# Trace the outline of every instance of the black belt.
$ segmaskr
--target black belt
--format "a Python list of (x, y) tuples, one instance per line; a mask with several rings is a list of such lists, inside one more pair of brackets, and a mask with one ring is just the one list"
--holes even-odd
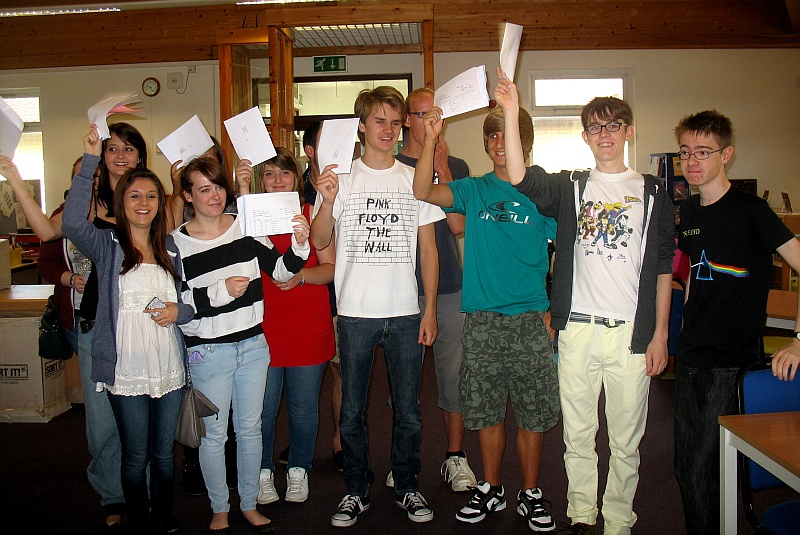
[(569, 321), (577, 323), (593, 323), (611, 328), (615, 328), (626, 323), (624, 320), (619, 320), (611, 318), (607, 318), (598, 316), (594, 316), (587, 314), (572, 312), (570, 314)]
[(82, 320), (79, 324), (79, 328), (81, 333), (85, 334), (91, 331), (94, 325), (95, 321), (96, 320)]

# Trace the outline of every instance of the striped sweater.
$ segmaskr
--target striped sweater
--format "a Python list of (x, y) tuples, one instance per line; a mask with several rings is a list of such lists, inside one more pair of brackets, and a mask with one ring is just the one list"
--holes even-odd
[[(298, 246), (293, 237), (292, 247), (282, 256), (266, 238), (255, 238), (243, 235), (239, 223), (234, 219), (228, 230), (213, 240), (200, 240), (189, 236), (182, 225), (172, 233), (181, 255), (183, 269), (182, 298), (184, 302), (192, 305), (196, 311), (194, 319), (181, 327), (185, 335), (187, 347), (204, 344), (237, 342), (264, 333), (261, 325), (264, 309), (261, 279), (261, 269), (275, 280), (287, 281), (305, 265), (310, 249), (308, 243)], [(235, 299), (229, 295), (224, 281), (231, 276), (247, 276), (251, 281), (242, 297)]]

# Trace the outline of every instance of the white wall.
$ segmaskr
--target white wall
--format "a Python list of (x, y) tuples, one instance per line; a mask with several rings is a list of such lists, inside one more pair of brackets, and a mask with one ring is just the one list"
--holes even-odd
[[(800, 128), (800, 49), (772, 49), (764, 50), (658, 50), (521, 52), (517, 72), (522, 104), (530, 107), (529, 72), (534, 69), (630, 69), (634, 72), (633, 106), (637, 132), (632, 159), (637, 170), (648, 171), (650, 153), (677, 150), (672, 130), (683, 115), (713, 108), (729, 116), (734, 123), (736, 156), (727, 173), (732, 178), (758, 178), (760, 190), (789, 191), (795, 199), (800, 198), (800, 190), (794, 171)], [(155, 75), (162, 83), (161, 93), (153, 98), (142, 97), (140, 114), (120, 116), (138, 128), (149, 144), (151, 168), (168, 184), (169, 162), (156, 152), (156, 143), (196, 113), (212, 135), (219, 135), (221, 126), (218, 116), (218, 70), (215, 62), (197, 63), (197, 74), (189, 75), (187, 92), (182, 95), (166, 88), (167, 72), (184, 71), (185, 65), (137, 65), (105, 68), (0, 72), (0, 88), (41, 87), (48, 210), (59, 205), (62, 191), (69, 185), (69, 166), (82, 151), (81, 140), (87, 129), (86, 109), (105, 94), (118, 91), (140, 91), (142, 79)], [(489, 158), (484, 153), (480, 131), (485, 111), (481, 110), (449, 120), (446, 135), (452, 154), (467, 160), (474, 175), (491, 170)], [(349, 74), (413, 73), (413, 85), (418, 88), (423, 82), (422, 54), (348, 56)], [(497, 53), (449, 53), (435, 55), (436, 81), (437, 86), (470, 67), (485, 64), (490, 75), (489, 91), (494, 89)], [(295, 76), (313, 76), (312, 58), (295, 59)], [(772, 194), (773, 204), (780, 196)]]
[[(52, 212), (63, 200), (63, 191), (69, 187), (72, 162), (83, 153), (82, 139), (88, 131), (87, 109), (102, 97), (110, 93), (133, 92), (139, 94), (137, 106), (142, 109), (137, 113), (113, 115), (109, 122), (127, 121), (141, 132), (148, 145), (148, 165), (163, 181), (168, 193), (172, 191), (169, 178), (169, 162), (158, 152), (157, 143), (196, 114), (210, 133), (218, 137), (220, 129), (219, 121), (218, 70), (216, 62), (194, 64), (198, 73), (186, 76), (186, 64), (137, 65), (80, 70), (76, 69), (46, 69), (35, 71), (0, 72), (0, 88), (39, 87), (41, 119), (43, 125), (44, 163), (47, 212)], [(174, 89), (167, 89), (167, 74), (171, 72), (182, 72), (187, 85), (184, 93), (180, 94)], [(153, 97), (145, 97), (141, 90), (142, 81), (151, 75), (161, 82), (160, 93)]]
[[(516, 76), (523, 105), (530, 109), (531, 101), (529, 72), (534, 69), (632, 69), (634, 73), (634, 91), (632, 99), (636, 132), (635, 153), (631, 153), (631, 161), (637, 170), (648, 172), (650, 153), (677, 151), (677, 145), (672, 132), (678, 121), (685, 115), (713, 108), (731, 118), (735, 131), (735, 157), (728, 169), (728, 178), (757, 178), (759, 189), (772, 189), (771, 203), (779, 207), (779, 190), (789, 191), (795, 199), (800, 197), (800, 183), (795, 176), (796, 158), (800, 137), (800, 49), (775, 50), (657, 50), (521, 52)], [(467, 160), (473, 175), (491, 170), (491, 163), (482, 151), (481, 128), (484, 112), (474, 112), (467, 117), (451, 119), (447, 132), (447, 140), (452, 153)], [(490, 93), (494, 88), (497, 57), (495, 53), (461, 54), (437, 54), (435, 66), (437, 86), (472, 65), (485, 64), (490, 72)]]

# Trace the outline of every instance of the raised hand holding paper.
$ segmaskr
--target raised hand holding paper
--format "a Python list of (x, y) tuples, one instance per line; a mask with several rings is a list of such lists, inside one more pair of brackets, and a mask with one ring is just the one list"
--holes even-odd
[(195, 115), (180, 127), (156, 144), (171, 164), (173, 164), (182, 159), (181, 168), (193, 160), (201, 156), (208, 150), (213, 147), (213, 141), (198, 116)]
[(489, 100), (487, 85), (487, 80), (485, 66), (481, 65), (470, 69), (451, 79), (435, 91), (434, 104), (443, 110), (442, 118), (446, 118), (489, 106)]
[(0, 154), (13, 158), (16, 149), (19, 143), (24, 127), (24, 122), (19, 116), (4, 99), (0, 98)]
[(325, 120), (322, 124), (317, 151), (318, 162), (320, 170), (324, 170), (330, 163), (339, 165), (333, 170), (337, 174), (346, 174), (350, 172), (359, 122), (358, 118)]
[(241, 160), (247, 159), (254, 166), (276, 156), (276, 151), (258, 107), (254, 107), (223, 122), (236, 152)]
[(116, 93), (106, 95), (95, 104), (89, 108), (87, 113), (90, 124), (96, 124), (101, 139), (109, 139), (110, 135), (106, 118), (115, 113), (128, 113), (140, 111), (136, 108), (132, 108), (125, 105), (136, 102), (137, 93)]
[(515, 72), (519, 48), (523, 27), (516, 24), (506, 22), (504, 27), (503, 38), (500, 51), (500, 63), (501, 69), (507, 79), (514, 82)]

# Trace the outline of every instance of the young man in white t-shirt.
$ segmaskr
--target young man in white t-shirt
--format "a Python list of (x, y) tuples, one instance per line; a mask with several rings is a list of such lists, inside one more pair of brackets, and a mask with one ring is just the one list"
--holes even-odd
[[(336, 250), (335, 286), (337, 299), (340, 365), (342, 378), (342, 401), (340, 427), (347, 492), (331, 519), (332, 526), (347, 527), (356, 523), (358, 515), (369, 507), (369, 492), (374, 476), (369, 460), (365, 411), (374, 349), (377, 344), (385, 349), (394, 417), (391, 464), (397, 503), (413, 522), (428, 522), (434, 514), (418, 490), (421, 425), (418, 400), (424, 344), (430, 346), (437, 336), (436, 299), (439, 267), (433, 223), (446, 217), (440, 208), (415, 200), (412, 189), (414, 169), (394, 159), (393, 151), (406, 116), (405, 100), (396, 89), (386, 86), (360, 92), (353, 109), (359, 118), (359, 137), (364, 147), (364, 155), (353, 162), (351, 172), (337, 177), (329, 165), (318, 178), (318, 194), (312, 226), (312, 244), (323, 250), (334, 238)], [(420, 315), (415, 268), (418, 243), (426, 306), (424, 316)]]
[(588, 173), (562, 173), (549, 175), (539, 167), (528, 168), (524, 174), (509, 174), (510, 182), (535, 202), (540, 212), (557, 219), (558, 225), (551, 303), (552, 327), (560, 331), (558, 341), (558, 370), (565, 450), (564, 458), (568, 480), (568, 513), (576, 533), (593, 535), (598, 514), (598, 473), (595, 437), (598, 429), (599, 394), (604, 391), (611, 458), (602, 508), (605, 535), (628, 535), (637, 518), (632, 506), (639, 478), (639, 444), (645, 431), (650, 377), (660, 374), (666, 365), (668, 325), (671, 296), (671, 279), (675, 232), (674, 211), (662, 182), (655, 177), (642, 175), (624, 165), (624, 147), (634, 136), (632, 110), (626, 102), (614, 97), (597, 97), (582, 109), (583, 138), (595, 157), (595, 168)]

